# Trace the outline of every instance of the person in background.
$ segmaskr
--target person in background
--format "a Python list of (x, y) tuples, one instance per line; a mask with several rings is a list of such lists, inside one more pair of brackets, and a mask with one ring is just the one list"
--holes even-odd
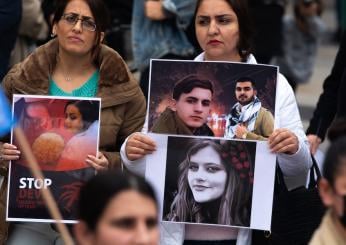
[(195, 0), (134, 0), (132, 20), (132, 41), (134, 61), (134, 65), (140, 72), (140, 85), (146, 99), (148, 95), (149, 73), (150, 69), (149, 67), (150, 59), (191, 59), (195, 53), (195, 49), (188, 39), (186, 32), (185, 32), (193, 18), (193, 13), (195, 6)]
[[(250, 16), (248, 10), (247, 2), (242, 0), (197, 0), (195, 26), (197, 39), (204, 52), (196, 57), (195, 61), (224, 61), (243, 62), (247, 64), (256, 64), (256, 59), (251, 53), (251, 43), (250, 38), (252, 34), (249, 22)], [(283, 75), (279, 74), (276, 93), (276, 118), (278, 127), (268, 138), (269, 147), (273, 153), (277, 154), (279, 164), (289, 188), (305, 185), (307, 173), (312, 163), (307, 141), (303, 128), (294, 94), (292, 89)], [(161, 238), (163, 243), (172, 242), (171, 244), (243, 244), (251, 244), (251, 231), (227, 227), (215, 227), (186, 224), (187, 225), (175, 225), (162, 223)], [(130, 136), (124, 143), (121, 149), (122, 160), (126, 167), (131, 171), (144, 174), (145, 162), (139, 160), (154, 151), (156, 146), (154, 141), (144, 134), (137, 133)]]
[(333, 41), (340, 43), (340, 42), (342, 38), (342, 33), (345, 31), (346, 27), (346, 6), (344, 1), (342, 0), (334, 0), (334, 8), (336, 24), (337, 24), (336, 27), (334, 36)]
[(327, 137), (329, 141), (333, 142), (340, 137), (345, 136), (346, 136), (346, 118), (344, 117), (340, 117), (342, 118), (336, 118), (332, 123), (328, 131)]
[(282, 51), (281, 49), (281, 45), (283, 37), (283, 26), (282, 21), (285, 13), (285, 9), (287, 4), (287, 0), (248, 0), (251, 16), (253, 17), (254, 31), (255, 34), (254, 39), (254, 54), (258, 63), (269, 64), (271, 60), (275, 55), (279, 55)]
[(40, 40), (44, 40), (48, 37), (49, 29), (48, 25), (44, 17), (43, 12), (41, 8), (41, 4), (42, 0), (22, 0), (22, 16), (17, 39), (15, 43), (15, 46), (11, 54), (10, 67), (20, 62), (26, 58), (36, 47), (36, 42)]
[(131, 24), (133, 4), (133, 0), (104, 0), (104, 1), (110, 11), (111, 21), (110, 27), (111, 28), (107, 29), (105, 37), (107, 45), (115, 50), (123, 57), (125, 61), (129, 60), (133, 57), (127, 52), (127, 45), (130, 49), (130, 44), (127, 44), (127, 37), (130, 36), (131, 28)]
[(22, 10), (22, 0), (2, 0), (0, 3), (0, 35), (0, 83), (1, 83), (3, 78), (6, 74), (9, 68), (9, 64), (10, 56), (11, 52), (14, 47), (15, 41), (17, 37), (21, 18)]
[[(137, 83), (130, 72), (126, 64), (116, 51), (102, 44), (104, 33), (108, 24), (108, 12), (102, 0), (58, 0), (56, 4), (52, 33), (55, 38), (46, 44), (39, 47), (22, 62), (14, 66), (5, 77), (3, 83), (4, 91), (10, 101), (15, 93), (20, 94), (89, 97), (100, 97), (102, 101), (100, 128), (99, 150), (97, 155), (89, 155), (84, 161), (98, 171), (113, 169), (120, 169), (119, 147), (127, 136), (141, 129), (145, 118), (145, 99)], [(59, 234), (53, 231), (49, 224), (27, 223), (17, 224), (18, 231), (12, 235), (11, 244), (21, 244), (24, 240), (26, 244), (50, 244), (59, 238)], [(0, 165), (7, 168), (9, 160), (16, 160), (21, 157), (20, 150), (15, 146), (5, 141), (1, 140), (0, 147)], [(5, 212), (5, 209), (1, 208), (1, 212)]]
[(283, 21), (283, 27), (282, 54), (275, 57), (272, 63), (280, 67), (280, 71), (287, 79), (294, 91), (296, 91), (297, 85), (308, 82), (312, 74), (317, 52), (318, 44), (321, 39), (321, 37), (326, 28), (321, 16), (323, 8), (322, 0), (294, 0), (294, 16), (286, 16)]
[(320, 96), (306, 132), (310, 145), (310, 150), (312, 154), (315, 154), (319, 146), (324, 139), (327, 131), (334, 118), (346, 117), (346, 101), (344, 98), (346, 91), (346, 78), (344, 74), (345, 69), (346, 65), (346, 36), (344, 33), (339, 48), (331, 72), (324, 81), (323, 86), (323, 91)]
[(345, 134), (333, 142), (327, 152), (323, 166), (323, 178), (319, 181), (318, 186), (320, 195), (323, 202), (329, 209), (324, 216), (322, 221), (308, 245), (336, 245), (345, 244), (346, 238), (346, 140)]
[(134, 244), (143, 245), (159, 245), (158, 206), (156, 197), (153, 189), (143, 178), (130, 174), (109, 171), (97, 175), (88, 181), (82, 188), (80, 192), (79, 205), (79, 222), (74, 225), (74, 233), (78, 244), (83, 245), (105, 244), (110, 245), (130, 245)]

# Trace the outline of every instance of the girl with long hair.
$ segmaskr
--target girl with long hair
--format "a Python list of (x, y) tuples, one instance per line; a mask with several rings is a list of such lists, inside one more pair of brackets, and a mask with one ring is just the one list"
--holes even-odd
[[(232, 160), (229, 153), (229, 149), (234, 150), (234, 145), (233, 149), (229, 147), (232, 142), (226, 142), (222, 144), (218, 141), (206, 140), (200, 140), (192, 144), (188, 150), (185, 158), (179, 165), (178, 191), (172, 203), (170, 213), (167, 220), (175, 221), (199, 223), (211, 223), (225, 225), (249, 226), (249, 209), (252, 192), (242, 192), (247, 182), (241, 180), (234, 166), (234, 162), (240, 159)], [(247, 154), (243, 158), (250, 162), (249, 155)], [(244, 144), (238, 141), (235, 145)], [(243, 150), (247, 148), (242, 146)]]

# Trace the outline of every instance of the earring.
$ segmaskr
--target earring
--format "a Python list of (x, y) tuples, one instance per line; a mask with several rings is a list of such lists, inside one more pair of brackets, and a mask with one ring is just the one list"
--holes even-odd
[(52, 37), (50, 38), (54, 38), (56, 35), (56, 34), (52, 32), (50, 36)]

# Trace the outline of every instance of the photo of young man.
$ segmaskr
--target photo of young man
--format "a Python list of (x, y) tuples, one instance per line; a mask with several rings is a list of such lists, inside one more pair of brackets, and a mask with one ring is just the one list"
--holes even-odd
[(189, 135), (210, 136), (214, 136), (213, 131), (206, 125), (209, 114), (210, 116), (210, 110), (213, 94), (213, 86), (212, 82), (206, 79), (199, 78), (197, 75), (188, 75), (179, 80), (174, 86), (171, 101), (171, 105), (167, 107), (155, 121), (150, 131), (160, 133), (170, 134)]
[(270, 136), (273, 131), (274, 127), (274, 118), (272, 114), (268, 109), (263, 107), (261, 102), (257, 95), (257, 91), (255, 81), (252, 77), (242, 77), (236, 80), (235, 91), (235, 96), (237, 101), (231, 109), (230, 114), (227, 115), (226, 128), (224, 137), (231, 138), (245, 139), (258, 140), (266, 140)]

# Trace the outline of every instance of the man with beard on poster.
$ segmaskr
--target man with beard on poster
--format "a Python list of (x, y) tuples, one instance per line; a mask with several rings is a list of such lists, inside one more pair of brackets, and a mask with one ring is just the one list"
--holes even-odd
[(261, 102), (257, 96), (256, 85), (254, 79), (247, 77), (242, 77), (236, 80), (235, 93), (236, 98), (237, 102), (232, 108), (230, 114), (226, 117), (227, 119), (226, 128), (225, 132), (224, 137), (228, 138), (232, 138), (256, 140), (267, 140), (272, 133), (274, 128), (274, 119), (272, 113), (267, 109), (263, 107)]
[(172, 105), (166, 108), (155, 122), (151, 130), (153, 133), (159, 133), (185, 135), (214, 136), (213, 132), (206, 123), (209, 116), (213, 93), (213, 85), (211, 81), (199, 77), (195, 75), (188, 75), (176, 82), (173, 89), (172, 98)]

